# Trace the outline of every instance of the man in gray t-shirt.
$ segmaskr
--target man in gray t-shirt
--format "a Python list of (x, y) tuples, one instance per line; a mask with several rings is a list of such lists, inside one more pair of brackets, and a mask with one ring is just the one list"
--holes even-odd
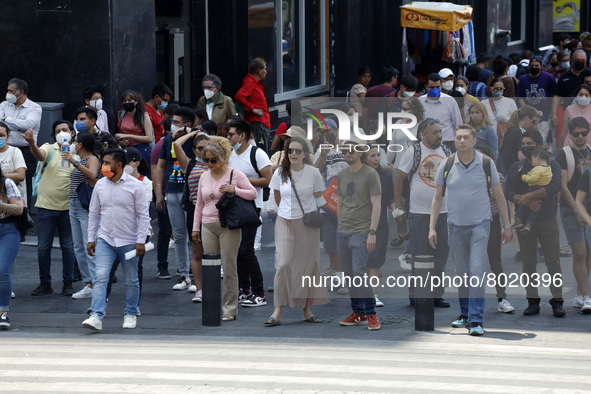
[(372, 289), (365, 280), (359, 287), (360, 279), (368, 273), (366, 267), (369, 254), (375, 249), (376, 239), (376, 231), (380, 217), (381, 205), (381, 186), (378, 173), (360, 161), (364, 154), (355, 150), (360, 141), (350, 140), (341, 145), (345, 158), (349, 167), (341, 171), (337, 177), (338, 184), (337, 189), (338, 194), (337, 211), (338, 226), (337, 235), (337, 247), (339, 256), (345, 275), (345, 282), (348, 286), (353, 312), (346, 320), (339, 321), (341, 325), (349, 326), (356, 325), (368, 325), (368, 330), (379, 330), (381, 326), (375, 311), (376, 302)]

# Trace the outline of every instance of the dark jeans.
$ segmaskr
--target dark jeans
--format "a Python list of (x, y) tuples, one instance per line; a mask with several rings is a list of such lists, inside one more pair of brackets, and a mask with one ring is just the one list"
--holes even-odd
[(29, 146), (20, 147), (19, 145), (18, 149), (20, 149), (23, 155), (25, 162), (27, 166), (26, 175), (26, 203), (27, 207), (31, 208), (32, 190), (32, 179), (36, 173), (37, 160), (32, 153)]
[[(532, 226), (536, 223), (539, 212), (531, 211), (527, 205), (518, 205), (516, 213), (516, 217), (520, 218), (524, 222), (530, 223)], [(533, 185), (535, 186), (529, 186), (524, 194), (538, 190), (541, 186)], [(544, 204), (545, 200), (542, 200), (540, 204)]]
[[(257, 229), (256, 227), (242, 228), (242, 237), (237, 257), (237, 270), (239, 282), (239, 288), (246, 290), (249, 289), (255, 296), (264, 297), (263, 277), (257, 257), (254, 250), (254, 245)], [(256, 210), (260, 213), (259, 209)]]
[(254, 134), (257, 147), (262, 148), (268, 155), (270, 152), (270, 130), (266, 127), (260, 122), (251, 122), (251, 132)]
[(490, 224), (490, 231), (487, 249), (489, 263), (491, 270), (497, 279), (496, 284), (496, 294), (497, 298), (506, 298), (506, 288), (499, 285), (499, 275), (504, 273), (501, 257), (502, 238), (500, 216), (498, 212), (492, 216), (492, 220)]
[(166, 208), (163, 212), (157, 211), (158, 217), (158, 223), (159, 229), (158, 233), (157, 250), (157, 263), (158, 267), (168, 267), (168, 263), (169, 243), (172, 232), (172, 229)]
[(75, 256), (74, 252), (70, 222), (69, 210), (62, 211), (50, 210), (42, 208), (37, 208), (38, 247), (38, 259), (40, 279), (41, 283), (51, 284), (51, 251), (56, 227), (58, 231), (60, 247), (62, 255), (63, 269), (62, 275), (64, 281), (73, 281)]
[(529, 276), (529, 280), (526, 287), (526, 297), (529, 299), (539, 299), (538, 287), (531, 285), (536, 282), (536, 278), (532, 278), (532, 274), (536, 273), (537, 263), (537, 240), (539, 240), (548, 272), (551, 276), (550, 290), (553, 297), (553, 301), (562, 302), (562, 286), (556, 286), (554, 279), (557, 278), (562, 279), (562, 275), (559, 257), (560, 244), (559, 241), (559, 231), (556, 216), (550, 218), (538, 219), (529, 234), (525, 235), (518, 232), (518, 236), (522, 254), (523, 262), (523, 273)]
[[(414, 267), (414, 260), (415, 256), (426, 255), (430, 255), (434, 256), (434, 269), (432, 274), (441, 278), (446, 266), (447, 259), (449, 254), (447, 217), (447, 213), (440, 214), (436, 225), (437, 237), (437, 245), (436, 249), (431, 248), (428, 238), (430, 214), (417, 214), (411, 213), (409, 216), (411, 248), (410, 251), (412, 255), (412, 276), (416, 275)], [(434, 298), (442, 298), (445, 290), (444, 286), (434, 287), (433, 294)], [(409, 298), (413, 300), (415, 291), (414, 286), (409, 286)]]

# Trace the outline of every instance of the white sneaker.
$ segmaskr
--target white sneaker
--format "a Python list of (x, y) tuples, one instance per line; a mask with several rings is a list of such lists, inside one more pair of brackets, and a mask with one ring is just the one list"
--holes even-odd
[(92, 298), (93, 291), (93, 287), (92, 289), (89, 284), (86, 284), (84, 288), (81, 290), (75, 293), (71, 296), (74, 299), (83, 299)]
[(379, 299), (376, 295), (375, 297), (376, 307), (383, 307), (384, 305), (384, 303), (380, 300)]
[(573, 303), (573, 307), (576, 308), (581, 308), (583, 305), (583, 297), (582, 295), (578, 295), (574, 298)]
[(192, 302), (197, 303), (201, 303), (202, 301), (202, 290), (198, 290), (200, 291), (197, 291), (194, 297), (192, 298)]
[(124, 321), (122, 327), (122, 328), (127, 329), (132, 329), (136, 328), (136, 324), (137, 320), (136, 316), (130, 315), (125, 315), (124, 317)]
[(223, 280), (224, 277), (224, 273), (223, 266), (220, 266), (220, 276)]
[(11, 297), (13, 300), (16, 296), (14, 292), (11, 292)]
[(511, 313), (515, 311), (515, 308), (510, 304), (508, 300), (504, 299), (502, 299), (498, 304), (498, 312), (509, 313)]
[(188, 289), (191, 285), (191, 281), (190, 277), (185, 277), (183, 275), (177, 284), (173, 286), (173, 290), (183, 290)]
[(581, 313), (586, 314), (590, 314), (591, 312), (591, 299), (589, 296), (585, 296), (583, 299), (583, 305), (581, 308)]
[(172, 239), (169, 240), (168, 249), (173, 249), (175, 246), (175, 241)]
[(195, 284), (191, 284), (193, 285), (189, 286), (187, 290), (189, 291), (187, 292), (196, 292), (197, 290), (197, 289)]
[(138, 305), (137, 309), (136, 316), (140, 316), (141, 314), (140, 308)]
[(254, 249), (255, 253), (256, 251), (260, 251), (262, 247), (261, 242), (255, 242), (254, 245)]
[(102, 322), (97, 315), (93, 314), (87, 319), (83, 321), (82, 326), (89, 329), (100, 331), (102, 330)]
[(411, 260), (412, 258), (410, 254), (401, 254), (399, 257), (400, 265), (403, 270), (408, 272), (412, 270)]

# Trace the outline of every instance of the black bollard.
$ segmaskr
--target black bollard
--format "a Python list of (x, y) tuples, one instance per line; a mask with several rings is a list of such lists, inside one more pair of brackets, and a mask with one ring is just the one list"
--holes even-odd
[(202, 326), (220, 326), (222, 317), (221, 284), (220, 276), (221, 272), (221, 257), (219, 253), (213, 254), (208, 254), (204, 253), (202, 256), (202, 281), (203, 285), (202, 322)]
[(434, 265), (434, 257), (429, 255), (414, 256), (414, 274), (422, 279), (416, 281), (415, 294), (416, 294), (415, 303), (415, 331), (434, 331), (434, 303), (433, 292), (431, 288), (431, 282), (430, 277), (433, 273)]

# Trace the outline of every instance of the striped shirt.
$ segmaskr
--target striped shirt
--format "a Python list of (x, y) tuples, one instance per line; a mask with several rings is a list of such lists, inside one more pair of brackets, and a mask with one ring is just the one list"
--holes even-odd
[(208, 166), (202, 163), (196, 162), (188, 178), (188, 184), (190, 192), (190, 201), (194, 204), (196, 204), (197, 199), (199, 182), (202, 174), (208, 170)]

